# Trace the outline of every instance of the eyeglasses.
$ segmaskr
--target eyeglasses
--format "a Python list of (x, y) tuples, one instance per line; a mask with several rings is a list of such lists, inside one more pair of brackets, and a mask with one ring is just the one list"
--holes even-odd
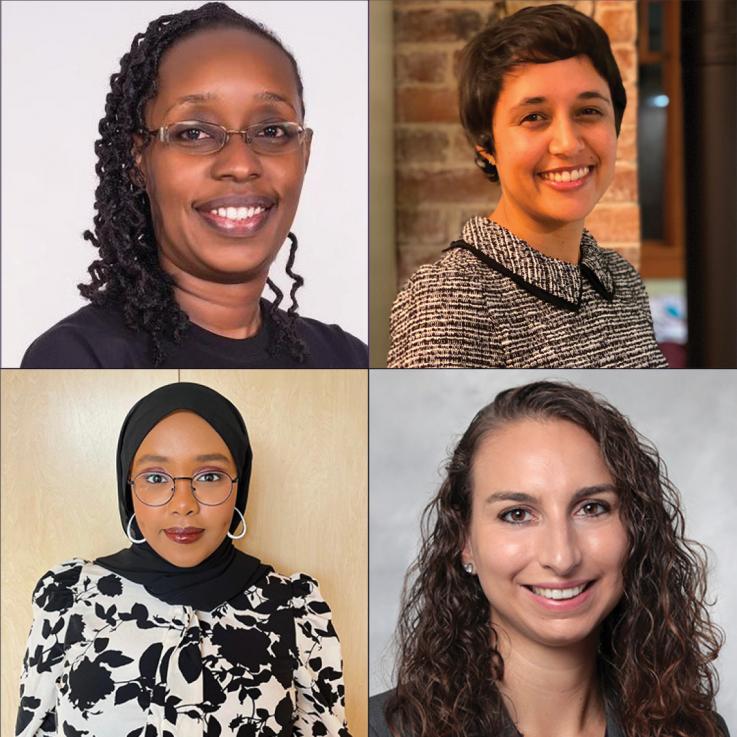
[(313, 131), (293, 122), (280, 121), (254, 124), (243, 130), (230, 130), (220, 125), (198, 121), (183, 121), (160, 127), (146, 132), (157, 135), (161, 142), (173, 146), (179, 150), (194, 154), (210, 154), (218, 152), (228, 143), (231, 134), (236, 133), (244, 137), (244, 142), (258, 155), (277, 155), (296, 150), (303, 142), (311, 139)]
[(175, 481), (184, 479), (189, 480), (192, 492), (196, 500), (205, 506), (216, 506), (223, 503), (229, 498), (237, 478), (232, 478), (223, 471), (207, 470), (192, 476), (174, 477), (165, 472), (157, 471), (145, 471), (137, 475), (128, 482), (139, 501), (148, 506), (162, 506), (166, 504), (173, 498), (175, 491)]

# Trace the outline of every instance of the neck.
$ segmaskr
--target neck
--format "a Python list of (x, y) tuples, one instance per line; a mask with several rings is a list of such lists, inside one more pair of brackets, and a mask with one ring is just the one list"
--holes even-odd
[(583, 220), (567, 223), (554, 222), (544, 223), (535, 220), (513, 208), (502, 195), (496, 208), (488, 217), (504, 227), (516, 236), (524, 240), (537, 250), (547, 256), (574, 264), (578, 264), (580, 257), (580, 244), (583, 231)]
[(500, 633), (498, 648), (504, 662), (504, 676), (498, 685), (508, 711), (520, 732), (526, 737), (545, 737), (552, 734), (558, 737), (603, 737), (606, 729), (605, 711), (596, 669), (596, 645), (598, 636), (569, 647), (549, 647), (533, 642), (516, 634), (511, 639), (500, 626), (495, 625), (496, 631)]
[(174, 264), (162, 254), (160, 258), (161, 266), (175, 280), (174, 295), (179, 305), (193, 323), (204, 329), (221, 336), (236, 339), (245, 339), (257, 334), (261, 326), (260, 300), (266, 281), (267, 273), (256, 279), (240, 283), (219, 283), (205, 280), (184, 271)]

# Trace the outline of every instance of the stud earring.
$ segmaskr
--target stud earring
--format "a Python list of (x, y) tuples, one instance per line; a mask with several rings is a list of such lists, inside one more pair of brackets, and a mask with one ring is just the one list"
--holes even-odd
[(469, 562), (468, 562), (463, 565), (464, 571), (470, 575), (474, 575), (474, 568), (473, 563)]

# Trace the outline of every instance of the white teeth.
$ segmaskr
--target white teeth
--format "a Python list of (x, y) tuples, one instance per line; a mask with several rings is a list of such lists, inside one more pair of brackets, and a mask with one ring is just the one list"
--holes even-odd
[(255, 207), (241, 207), (237, 208), (233, 207), (213, 209), (209, 213), (231, 220), (241, 220), (251, 218), (258, 214), (264, 212), (265, 208), (259, 206)]
[(579, 595), (585, 588), (586, 584), (579, 586), (580, 587), (565, 589), (543, 589), (532, 586), (532, 589), (534, 593), (549, 599), (559, 600), (572, 598)]
[(587, 166), (571, 171), (557, 172), (553, 173), (549, 172), (541, 174), (542, 178), (557, 182), (565, 182), (576, 181), (586, 176), (593, 167)]

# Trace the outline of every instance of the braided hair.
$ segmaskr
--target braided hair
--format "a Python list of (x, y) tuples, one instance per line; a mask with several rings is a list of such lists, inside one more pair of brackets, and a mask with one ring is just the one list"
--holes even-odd
[[(95, 194), (94, 232), (86, 229), (82, 235), (98, 249), (99, 255), (88, 268), (91, 283), (77, 285), (82, 296), (99, 306), (113, 306), (121, 310), (125, 324), (132, 329), (145, 331), (150, 337), (154, 366), (160, 365), (167, 356), (167, 344), (180, 344), (191, 323), (175, 299), (173, 278), (160, 267), (148, 194), (142, 187), (132, 152), (133, 133), (150, 140), (144, 113), (147, 102), (156, 95), (159, 63), (164, 52), (176, 42), (200, 30), (218, 28), (241, 28), (273, 42), (287, 55), (295, 73), (301, 108), (304, 116), (303, 86), (296, 60), (274, 33), (262, 25), (238, 13), (222, 2), (209, 2), (199, 8), (162, 16), (149, 23), (147, 29), (133, 38), (130, 51), (122, 57), (120, 71), (110, 77), (111, 89), (106, 98), (105, 113), (99, 124), (100, 137), (94, 144), (98, 160), (95, 168), (99, 181)], [(267, 315), (273, 327), (267, 349), (270, 356), (285, 349), (297, 362), (305, 362), (307, 348), (297, 333), (297, 291), (305, 280), (293, 270), (298, 243), (295, 236), (289, 232), (290, 248), (286, 271), (293, 283), (290, 291), (291, 305), (285, 315), (278, 310), (284, 294), (270, 278), (266, 282), (275, 295)]]

